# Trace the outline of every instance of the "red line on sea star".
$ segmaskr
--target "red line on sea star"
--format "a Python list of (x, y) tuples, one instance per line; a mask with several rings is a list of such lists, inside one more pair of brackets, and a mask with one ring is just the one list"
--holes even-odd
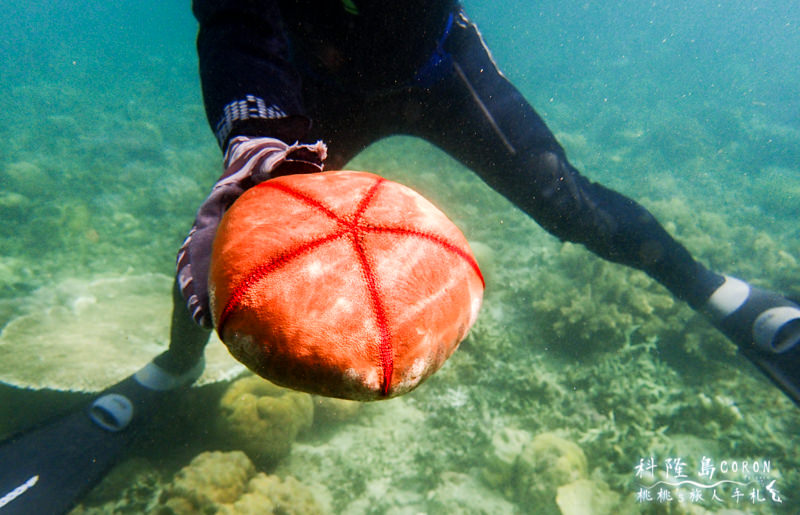
[(433, 242), (464, 259), (477, 275), (485, 289), (484, 279), (477, 262), (471, 254), (458, 246), (435, 234), (416, 230), (399, 227), (369, 226), (361, 226), (361, 230), (365, 230), (375, 233), (383, 233), (400, 234), (424, 239)]
[(279, 190), (313, 207), (335, 221), (342, 223), (344, 223), (343, 219), (328, 207), (318, 200), (301, 191), (296, 190), (280, 182), (272, 181), (264, 181), (255, 187), (266, 187)]
[(383, 375), (381, 389), (381, 394), (387, 397), (391, 384), (393, 369), (393, 352), (391, 342), (391, 336), (385, 308), (383, 304), (374, 271), (357, 233), (353, 231), (352, 236), (353, 247), (362, 268), (362, 275), (365, 281), (379, 333), (379, 340), (378, 344), (381, 367)]
[(378, 178), (361, 200), (354, 214), (350, 233), (354, 251), (358, 257), (371, 302), (372, 309), (379, 332), (378, 348), (382, 374), (381, 395), (388, 396), (391, 385), (393, 370), (393, 352), (391, 338), (387, 316), (374, 270), (361, 241), (365, 226), (361, 226), (361, 218), (369, 205), (374, 199), (381, 184), (385, 182), (385, 178)]
[(326, 243), (339, 238), (348, 233), (344, 228), (327, 236), (315, 239), (304, 243), (288, 251), (283, 253), (267, 262), (257, 266), (248, 273), (242, 281), (240, 281), (234, 289), (220, 316), (218, 331), (220, 337), (222, 337), (225, 324), (232, 313), (239, 305), (251, 287), (270, 273), (281, 267), (300, 255), (305, 254)]

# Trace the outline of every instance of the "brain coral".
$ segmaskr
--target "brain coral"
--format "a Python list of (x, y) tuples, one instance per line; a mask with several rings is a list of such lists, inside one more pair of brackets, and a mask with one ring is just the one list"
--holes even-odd
[(558, 487), (588, 477), (588, 466), (586, 457), (582, 449), (576, 444), (553, 433), (541, 433), (525, 445), (516, 460), (514, 476), (515, 480), (515, 500), (525, 506), (537, 506), (541, 513), (560, 513), (555, 502)]
[(217, 434), (224, 442), (226, 447), (243, 450), (258, 465), (271, 464), (288, 454), (292, 444), (299, 433), (310, 428), (313, 420), (313, 404), (311, 395), (279, 387), (257, 376), (248, 376), (233, 382), (220, 400), (217, 422)]
[(310, 490), (291, 476), (283, 479), (256, 471), (252, 462), (241, 451), (225, 452), (204, 452), (194, 458), (191, 463), (179, 471), (172, 482), (164, 489), (156, 512), (160, 515), (186, 515), (200, 513), (229, 514), (279, 514), (283, 515), (304, 514), (320, 514), (326, 512), (315, 499)]

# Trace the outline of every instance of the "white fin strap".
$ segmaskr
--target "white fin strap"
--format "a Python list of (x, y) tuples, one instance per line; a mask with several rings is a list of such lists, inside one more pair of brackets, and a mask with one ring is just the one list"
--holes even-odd
[(800, 309), (792, 306), (781, 306), (766, 310), (755, 319), (753, 326), (753, 335), (755, 343), (762, 348), (771, 350), (778, 353), (782, 352), (793, 345), (796, 341), (795, 339), (790, 337), (777, 340), (778, 331), (783, 328), (786, 324), (796, 320), (800, 320)]
[(202, 357), (195, 366), (186, 372), (180, 375), (175, 375), (168, 372), (151, 361), (144, 367), (135, 373), (134, 377), (139, 384), (148, 389), (158, 391), (165, 391), (170, 390), (193, 383), (198, 378), (201, 376), (205, 365), (205, 361)]
[(714, 319), (721, 320), (735, 311), (745, 303), (750, 294), (750, 286), (745, 282), (739, 279), (725, 275), (725, 281), (711, 296), (706, 303), (705, 308)]

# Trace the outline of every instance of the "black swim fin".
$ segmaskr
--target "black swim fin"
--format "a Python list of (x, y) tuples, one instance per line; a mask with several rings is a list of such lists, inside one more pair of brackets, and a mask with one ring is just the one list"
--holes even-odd
[[(151, 362), (140, 371), (102, 392), (92, 401), (81, 408), (65, 416), (8, 439), (0, 444), (0, 515), (62, 514), (68, 511), (93, 487), (100, 481), (147, 425), (150, 418), (170, 396), (168, 392), (176, 388), (176, 382), (162, 381), (164, 377), (173, 378)], [(190, 378), (185, 384), (191, 383), (203, 371), (201, 362)]]
[(800, 344), (790, 350), (780, 354), (761, 352), (755, 349), (749, 349), (741, 348), (740, 351), (752, 362), (800, 408)]
[(800, 407), (800, 301), (788, 298), (778, 293), (751, 286), (746, 282), (731, 276), (724, 276), (724, 281), (710, 296), (703, 309), (713, 323), (737, 345), (742, 353), (758, 367), (788, 396)]

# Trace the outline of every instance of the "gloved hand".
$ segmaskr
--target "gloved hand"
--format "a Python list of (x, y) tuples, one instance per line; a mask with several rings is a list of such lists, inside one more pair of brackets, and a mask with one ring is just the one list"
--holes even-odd
[(322, 172), (327, 147), (320, 141), (312, 145), (296, 143), (289, 145), (278, 139), (266, 137), (251, 138), (240, 136), (231, 141), (224, 157), (225, 171), (199, 209), (194, 223), (177, 256), (177, 277), (178, 285), (192, 317), (196, 323), (206, 328), (212, 327), (207, 286), (212, 245), (217, 228), (226, 210), (248, 189), (272, 177), (301, 173)]

